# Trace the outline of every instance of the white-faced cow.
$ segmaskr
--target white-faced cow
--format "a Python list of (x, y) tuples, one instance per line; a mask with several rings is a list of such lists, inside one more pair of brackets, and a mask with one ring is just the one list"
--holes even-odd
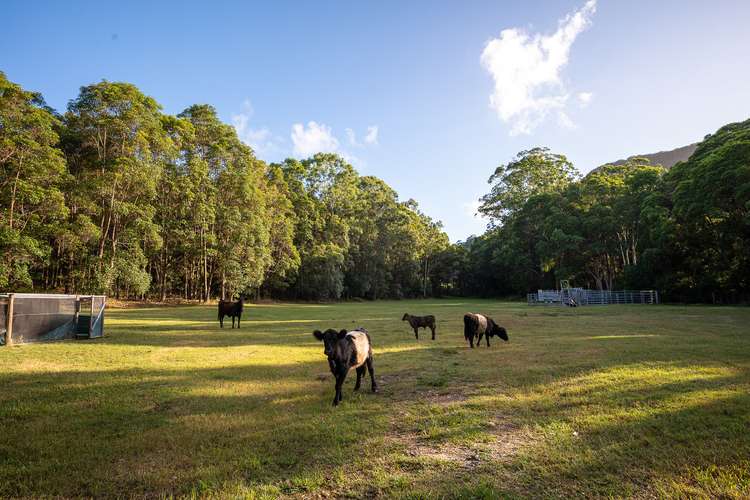
[(313, 333), (314, 337), (324, 343), (324, 352), (328, 359), (329, 368), (335, 377), (335, 394), (333, 402), (334, 407), (342, 400), (342, 386), (350, 369), (356, 369), (357, 378), (354, 390), (360, 389), (361, 380), (365, 373), (365, 368), (369, 371), (372, 392), (377, 392), (378, 388), (374, 373), (372, 347), (370, 337), (367, 331), (362, 328), (353, 331), (328, 329), (324, 333), (317, 329)]
[(493, 336), (497, 336), (508, 342), (508, 335), (505, 329), (497, 324), (490, 318), (481, 314), (467, 313), (464, 317), (464, 334), (466, 339), (470, 344), (471, 348), (474, 348), (475, 338), (477, 347), (479, 347), (483, 334), (486, 339), (487, 347), (490, 347), (489, 337)]

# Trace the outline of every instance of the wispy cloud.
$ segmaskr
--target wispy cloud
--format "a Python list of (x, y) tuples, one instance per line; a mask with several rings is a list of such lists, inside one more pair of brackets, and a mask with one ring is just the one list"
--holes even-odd
[(579, 101), (579, 106), (583, 108), (587, 107), (591, 102), (593, 98), (593, 93), (589, 92), (579, 92), (577, 95), (578, 103)]
[(568, 62), (571, 47), (577, 36), (589, 26), (596, 9), (596, 0), (588, 0), (581, 9), (559, 20), (557, 30), (549, 35), (529, 34), (520, 28), (511, 28), (503, 30), (498, 38), (494, 38), (487, 43), (481, 55), (481, 63), (494, 79), (494, 90), (490, 97), (490, 105), (497, 113), (501, 120), (511, 125), (510, 135), (528, 134), (547, 117), (550, 112), (558, 111), (558, 122), (571, 125), (570, 119), (563, 111), (569, 96), (561, 79), (561, 72)]
[(366, 145), (371, 146), (378, 145), (378, 139), (379, 127), (376, 125), (368, 126), (362, 142), (358, 142), (357, 136), (354, 130), (350, 128), (345, 129), (349, 145), (355, 147), (362, 147)]
[(280, 137), (274, 136), (270, 130), (266, 127), (255, 128), (251, 127), (251, 120), (254, 114), (254, 110), (250, 100), (246, 99), (242, 104), (241, 111), (237, 114), (231, 115), (232, 123), (240, 140), (251, 147), (258, 156), (266, 156), (275, 154), (280, 152), (283, 141)]
[(370, 145), (378, 145), (378, 139), (379, 127), (375, 125), (367, 127), (367, 132), (364, 139), (364, 143)]
[(337, 138), (334, 136), (330, 127), (324, 124), (320, 124), (314, 121), (309, 121), (306, 127), (303, 123), (297, 123), (293, 124), (291, 134), (294, 154), (301, 157), (307, 157), (319, 152), (336, 152), (340, 153), (340, 144)]

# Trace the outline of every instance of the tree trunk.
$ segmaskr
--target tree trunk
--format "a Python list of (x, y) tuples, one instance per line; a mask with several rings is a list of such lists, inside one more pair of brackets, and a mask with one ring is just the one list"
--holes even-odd
[(13, 230), (14, 214), (14, 210), (16, 199), (17, 187), (20, 176), (21, 170), (21, 162), (19, 159), (19, 167), (16, 174), (12, 190), (11, 201), (9, 209), (9, 228)]

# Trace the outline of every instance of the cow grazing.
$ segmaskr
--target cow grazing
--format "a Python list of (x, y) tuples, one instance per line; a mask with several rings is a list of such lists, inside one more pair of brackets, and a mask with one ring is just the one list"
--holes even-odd
[(418, 328), (430, 328), (432, 333), (432, 340), (435, 340), (435, 333), (436, 329), (435, 322), (435, 318), (433, 315), (421, 316), (414, 316), (407, 313), (402, 317), (402, 321), (408, 321), (409, 324), (414, 331), (416, 339), (419, 340), (418, 333)]
[(240, 323), (243, 310), (244, 300), (244, 296), (240, 296), (240, 300), (236, 302), (220, 300), (218, 304), (218, 318), (220, 323), (220, 327), (223, 328), (223, 320), (226, 315), (232, 318), (232, 328), (234, 328), (235, 318), (237, 319), (237, 328), (240, 329)]
[(333, 403), (335, 407), (342, 399), (342, 386), (350, 369), (356, 368), (357, 378), (354, 390), (358, 390), (361, 384), (361, 380), (365, 373), (365, 366), (369, 372), (372, 392), (378, 391), (374, 373), (372, 348), (369, 333), (362, 328), (352, 331), (328, 329), (324, 333), (317, 329), (313, 333), (314, 337), (324, 343), (324, 352), (328, 359), (329, 367), (336, 380), (335, 393)]
[(464, 334), (467, 341), (469, 341), (471, 348), (474, 348), (474, 340), (476, 337), (476, 345), (479, 347), (483, 334), (486, 339), (487, 347), (490, 347), (489, 337), (493, 336), (497, 336), (508, 342), (508, 335), (505, 329), (495, 323), (492, 319), (481, 314), (468, 313), (464, 315)]

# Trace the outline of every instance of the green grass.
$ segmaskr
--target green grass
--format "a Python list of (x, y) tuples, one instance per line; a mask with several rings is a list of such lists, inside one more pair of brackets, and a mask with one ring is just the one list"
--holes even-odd
[[(0, 348), (0, 497), (77, 496), (168, 496), (273, 498), (280, 496), (451, 498), (630, 496), (750, 497), (750, 308), (621, 306), (563, 309), (488, 301), (444, 300), (307, 305), (283, 304), (247, 306), (242, 330), (218, 329), (214, 307), (182, 307), (111, 310), (106, 314), (106, 339)], [(354, 377), (347, 379), (343, 404), (332, 408), (333, 385), (320, 345), (311, 335), (313, 328), (351, 328), (362, 325), (371, 332), (381, 394), (353, 393)], [(462, 337), (462, 313), (484, 311), (509, 330), (510, 342), (469, 350)], [(425, 332), (418, 342), (400, 317), (405, 312), (438, 316), (438, 339), (433, 343)]]

